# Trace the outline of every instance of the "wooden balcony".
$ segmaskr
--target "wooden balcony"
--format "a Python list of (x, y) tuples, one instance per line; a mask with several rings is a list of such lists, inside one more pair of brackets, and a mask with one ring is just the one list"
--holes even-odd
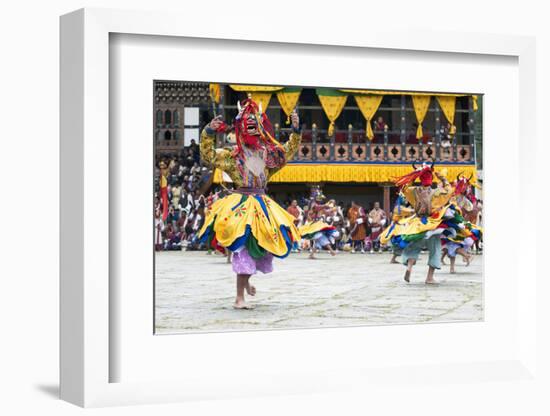
[[(401, 142), (395, 143), (395, 138), (390, 142), (388, 132), (378, 132), (377, 141), (370, 141), (361, 136), (360, 132), (350, 130), (346, 132), (347, 140), (343, 141), (342, 131), (338, 132), (335, 137), (318, 140), (320, 136), (315, 130), (303, 131), (303, 139), (296, 156), (291, 163), (316, 162), (379, 163), (403, 163), (417, 161), (431, 161), (462, 164), (475, 164), (474, 144), (459, 144), (442, 141), (437, 137), (427, 143), (407, 143), (404, 138)], [(284, 132), (281, 138), (284, 142)]]

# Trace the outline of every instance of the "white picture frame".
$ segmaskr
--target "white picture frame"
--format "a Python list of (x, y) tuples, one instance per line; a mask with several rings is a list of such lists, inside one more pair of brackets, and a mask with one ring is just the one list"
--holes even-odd
[[(528, 37), (466, 33), (437, 33), (418, 30), (409, 32), (395, 28), (356, 32), (357, 28), (342, 26), (337, 33), (311, 27), (302, 31), (279, 31), (276, 23), (251, 24), (250, 32), (240, 35), (224, 24), (205, 25), (176, 13), (125, 11), (101, 9), (82, 9), (61, 17), (61, 264), (61, 318), (60, 358), (61, 398), (82, 407), (181, 401), (197, 399), (277, 394), (315, 393), (391, 383), (395, 378), (419, 383), (465, 381), (480, 383), (485, 380), (519, 381), (536, 378), (537, 317), (536, 282), (541, 276), (536, 267), (536, 252), (519, 243), (517, 263), (522, 269), (522, 285), (518, 287), (510, 341), (515, 343), (512, 353), (494, 360), (472, 356), (470, 362), (445, 362), (438, 365), (419, 361), (416, 367), (395, 368), (366, 366), (321, 369), (326, 378), (313, 371), (256, 374), (254, 379), (235, 381), (231, 375), (222, 372), (214, 381), (196, 372), (179, 380), (146, 380), (131, 382), (113, 382), (113, 366), (120, 358), (111, 347), (122, 329), (109, 323), (119, 306), (113, 303), (113, 294), (119, 289), (108, 278), (119, 260), (110, 257), (110, 231), (113, 194), (109, 176), (115, 162), (110, 156), (109, 135), (114, 134), (109, 123), (110, 107), (109, 36), (118, 33), (139, 35), (258, 42), (278, 42), (282, 50), (291, 45), (329, 45), (333, 47), (383, 50), (426, 51), (442, 54), (496, 55), (516, 58), (519, 71), (519, 112), (517, 116), (520, 138), (536, 138), (535, 79), (535, 40)], [(536, 160), (538, 141), (532, 141), (533, 145), (519, 147), (518, 160), (510, 167), (519, 186), (509, 192), (522, 200), (519, 215), (529, 215), (528, 208), (535, 204), (537, 185), (529, 169), (532, 160)], [(426, 326), (402, 326), (390, 330), (408, 336), (421, 336)], [(338, 335), (337, 329), (309, 332), (321, 342)], [(531, 227), (522, 231), (526, 241), (537, 241), (536, 229)], [(357, 335), (366, 329), (356, 327), (352, 332)], [(435, 325), (430, 331), (446, 331)], [(277, 336), (284, 338), (288, 334), (278, 331)], [(275, 333), (271, 332), (262, 336), (273, 338)], [(355, 347), (349, 354), (359, 354)], [(496, 162), (490, 169), (498, 169)]]

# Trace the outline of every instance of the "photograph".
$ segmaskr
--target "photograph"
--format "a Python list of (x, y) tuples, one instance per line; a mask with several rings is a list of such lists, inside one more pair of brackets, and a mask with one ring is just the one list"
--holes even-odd
[(311, 328), (478, 321), (483, 321), (483, 94), (472, 92), (388, 91), (335, 87), (256, 85), (154, 79), (152, 89), (154, 159), (152, 220), (154, 268), (154, 334)]

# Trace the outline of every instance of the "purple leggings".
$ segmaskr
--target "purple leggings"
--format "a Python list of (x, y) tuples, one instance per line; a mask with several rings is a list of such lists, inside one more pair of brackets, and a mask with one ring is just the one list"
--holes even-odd
[(273, 271), (273, 264), (272, 266), (273, 255), (269, 253), (259, 259), (255, 259), (251, 257), (245, 247), (241, 250), (233, 253), (232, 267), (234, 272), (237, 274), (248, 275), (256, 274), (258, 270), (263, 273), (269, 273)]

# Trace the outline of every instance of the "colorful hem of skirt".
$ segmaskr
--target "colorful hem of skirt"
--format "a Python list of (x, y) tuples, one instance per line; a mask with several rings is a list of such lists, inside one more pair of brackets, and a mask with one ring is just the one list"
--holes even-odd
[(380, 239), (383, 244), (390, 242), (395, 248), (402, 249), (406, 248), (409, 244), (422, 239), (426, 239), (438, 234), (443, 241), (447, 240), (456, 242), (460, 242), (467, 238), (480, 239), (482, 229), (464, 220), (459, 210), (452, 203), (435, 212), (430, 216), (422, 217), (415, 215), (393, 223), (383, 231)]
[(200, 242), (207, 243), (210, 248), (213, 241), (233, 252), (246, 249), (251, 258), (259, 259), (269, 254), (279, 258), (285, 258), (290, 252), (294, 242), (300, 239), (299, 233), (294, 223), (295, 218), (278, 204), (266, 195), (262, 194), (245, 194), (233, 193), (215, 202), (210, 209), (204, 224), (199, 233)]
[(337, 232), (336, 227), (330, 225), (322, 221), (314, 221), (316, 222), (307, 223), (302, 226), (298, 229), (300, 234), (302, 238), (307, 239), (315, 239), (316, 234), (321, 233), (328, 238), (332, 237), (333, 234)]

